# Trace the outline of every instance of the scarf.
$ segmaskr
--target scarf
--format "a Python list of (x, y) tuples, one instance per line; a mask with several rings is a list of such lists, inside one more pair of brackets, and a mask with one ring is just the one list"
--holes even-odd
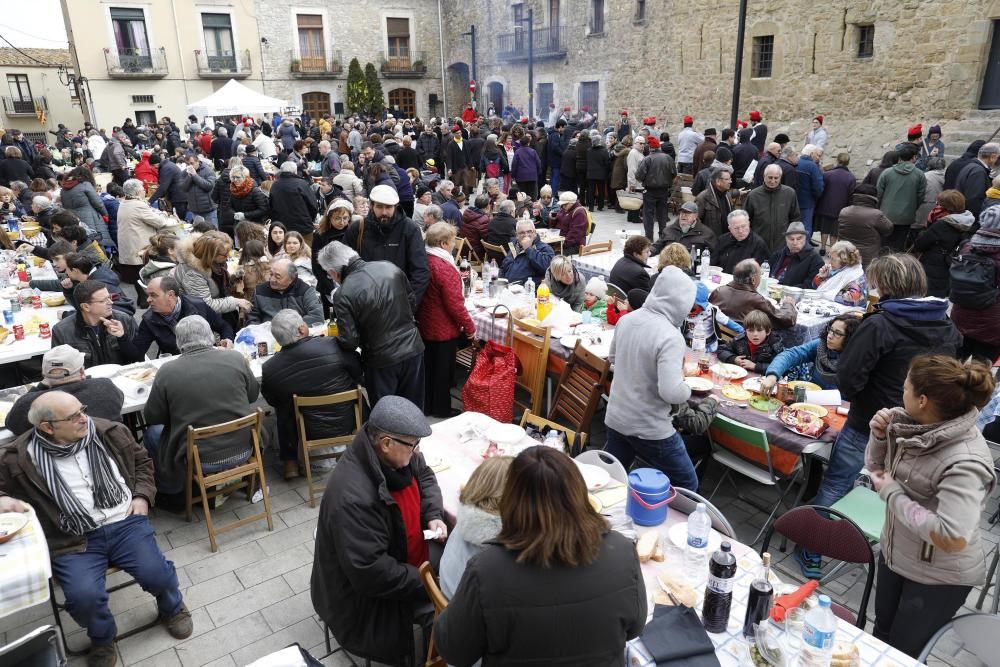
[(940, 205), (936, 204), (929, 213), (925, 223), (925, 227), (928, 227), (935, 222), (951, 214), (951, 212)]
[(439, 247), (427, 247), (426, 251), (428, 255), (433, 255), (443, 260), (456, 271), (460, 273), (458, 267), (455, 263), (454, 257), (447, 251)]
[(179, 296), (173, 310), (170, 314), (161, 316), (164, 321), (171, 327), (179, 321), (182, 307), (182, 301)]
[(991, 199), (1000, 199), (1000, 189), (991, 187), (986, 190), (986, 198)]
[(863, 268), (860, 264), (853, 266), (844, 266), (833, 270), (829, 276), (816, 288), (819, 297), (833, 302), (843, 289), (850, 283), (854, 281), (858, 281), (865, 276)]
[(38, 469), (60, 510), (60, 527), (66, 534), (83, 535), (98, 528), (96, 523), (69, 488), (56, 467), (55, 458), (67, 458), (84, 450), (88, 456), (94, 488), (94, 501), (96, 508), (110, 509), (125, 501), (127, 490), (122, 488), (115, 479), (111, 456), (104, 444), (97, 436), (93, 420), (88, 417), (88, 433), (84, 438), (68, 445), (59, 445), (47, 439), (38, 429), (34, 429), (30, 445)]
[(828, 349), (825, 336), (819, 339), (814, 365), (814, 373), (817, 378), (821, 380), (824, 386), (836, 387), (838, 382), (837, 367), (839, 353)]
[(236, 197), (242, 198), (248, 195), (252, 190), (256, 183), (249, 177), (244, 179), (239, 186), (235, 182), (231, 182), (230, 187), (231, 194)]
[(413, 479), (413, 472), (411, 466), (408, 465), (398, 469), (393, 469), (379, 461), (380, 468), (386, 480), (387, 487), (390, 492), (403, 490), (411, 484)]

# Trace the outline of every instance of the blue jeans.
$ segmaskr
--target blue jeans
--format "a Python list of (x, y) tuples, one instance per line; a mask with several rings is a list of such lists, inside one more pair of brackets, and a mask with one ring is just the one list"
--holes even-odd
[(811, 241), (813, 232), (813, 221), (815, 209), (809, 208), (811, 209), (800, 209), (800, 215), (806, 230), (806, 235), (807, 241)]
[(146, 515), (130, 515), (123, 520), (103, 526), (87, 534), (87, 548), (85, 552), (58, 556), (52, 559), (53, 574), (65, 593), (67, 611), (80, 626), (86, 628), (88, 636), (94, 645), (110, 645), (117, 634), (116, 623), (108, 605), (109, 597), (106, 586), (106, 570), (111, 565), (117, 566), (131, 575), (144, 590), (156, 597), (159, 613), (164, 617), (173, 616), (181, 610), (182, 598), (174, 565), (164, 557), (155, 540), (153, 528)]
[(551, 166), (550, 186), (552, 191), (553, 197), (558, 198), (560, 179), (561, 167), (557, 166)]
[(207, 212), (194, 212), (189, 210), (188, 213), (192, 216), (200, 216), (207, 222), (217, 229), (218, 229), (218, 211), (217, 209)]
[(699, 487), (697, 474), (681, 436), (676, 432), (668, 438), (660, 440), (648, 440), (622, 434), (608, 427), (605, 450), (615, 456), (628, 471), (637, 456), (650, 465), (664, 472), (669, 478), (672, 485), (697, 492)]
[(868, 434), (858, 431), (845, 423), (834, 445), (829, 463), (813, 504), (826, 507), (830, 507), (850, 491), (864, 464), (864, 457), (869, 438)]

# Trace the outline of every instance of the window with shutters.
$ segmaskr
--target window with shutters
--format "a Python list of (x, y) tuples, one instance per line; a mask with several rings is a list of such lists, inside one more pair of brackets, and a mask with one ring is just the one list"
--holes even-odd
[(392, 66), (409, 67), (411, 54), (409, 18), (387, 18), (388, 58)]
[(202, 13), (202, 22), (208, 68), (213, 71), (236, 71), (236, 61), (230, 14)]
[(154, 104), (154, 95), (140, 94), (131, 96), (132, 104)]
[(549, 112), (549, 105), (553, 102), (554, 94), (554, 84), (550, 83), (539, 83), (536, 95), (537, 102), (536, 104), (538, 114), (543, 117)]
[(604, 0), (590, 0), (590, 7), (589, 34), (600, 35), (605, 32), (605, 19), (604, 15), (605, 9), (605, 4)]
[(316, 14), (296, 14), (299, 46), (299, 57), (302, 71), (323, 71), (326, 66), (325, 48), (323, 34), (323, 16)]

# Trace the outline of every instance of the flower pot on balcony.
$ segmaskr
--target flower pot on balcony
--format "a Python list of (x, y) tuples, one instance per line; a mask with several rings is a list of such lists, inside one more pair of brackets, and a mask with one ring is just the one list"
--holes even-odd
[(293, 59), (291, 62), (291, 72), (301, 72), (301, 62), (297, 59)]

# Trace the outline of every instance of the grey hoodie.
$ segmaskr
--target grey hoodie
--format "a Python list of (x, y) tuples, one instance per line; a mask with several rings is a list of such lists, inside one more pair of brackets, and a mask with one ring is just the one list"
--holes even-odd
[(502, 525), (500, 516), (490, 513), (471, 505), (461, 504), (458, 509), (456, 525), (446, 544), (439, 567), (441, 590), (449, 599), (453, 597), (465, 570), (468, 560), (483, 550), (486, 541), (494, 539), (500, 531)]
[(605, 425), (624, 435), (649, 440), (663, 440), (675, 434), (671, 418), (672, 405), (686, 402), (690, 397), (690, 389), (683, 379), (683, 364), (686, 347), (681, 329), (695, 301), (696, 284), (678, 267), (666, 267), (659, 275), (642, 307), (618, 321), (610, 350), (609, 358), (614, 367), (614, 380), (605, 420)]

